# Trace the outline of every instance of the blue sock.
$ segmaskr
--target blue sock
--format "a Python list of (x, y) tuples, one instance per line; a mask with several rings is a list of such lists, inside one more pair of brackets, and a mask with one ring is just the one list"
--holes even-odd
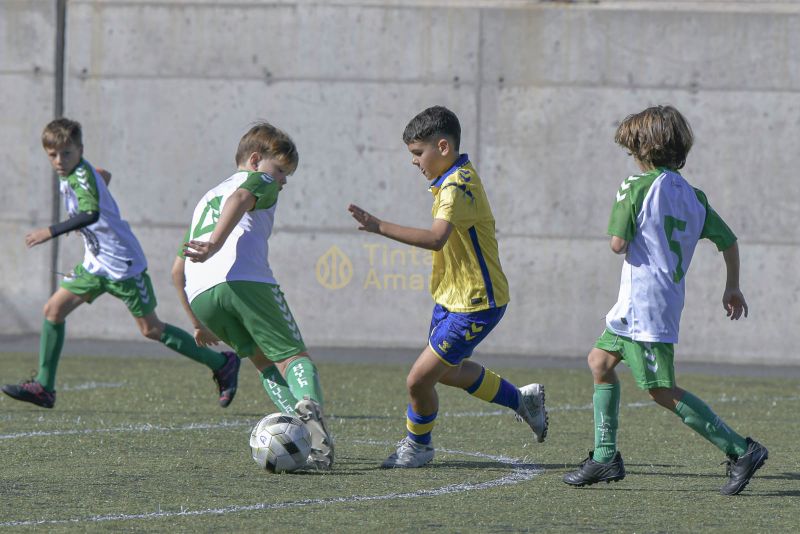
[(410, 404), (407, 406), (407, 421), (406, 425), (409, 438), (419, 444), (429, 444), (431, 441), (431, 433), (438, 412), (428, 415), (423, 416), (414, 412)]
[(471, 386), (465, 389), (469, 394), (486, 401), (508, 407), (515, 411), (519, 408), (519, 393), (518, 388), (489, 369), (483, 368), (479, 377)]

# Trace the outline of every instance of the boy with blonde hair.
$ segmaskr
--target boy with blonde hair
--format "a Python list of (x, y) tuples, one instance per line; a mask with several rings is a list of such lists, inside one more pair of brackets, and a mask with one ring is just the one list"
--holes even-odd
[(618, 300), (606, 317), (606, 328), (589, 354), (588, 361), (594, 380), (595, 449), (577, 470), (564, 476), (564, 483), (575, 486), (622, 480), (625, 476), (624, 463), (616, 445), (620, 396), (619, 380), (614, 368), (623, 359), (630, 368), (639, 387), (645, 390), (657, 404), (675, 413), (686, 425), (709, 441), (727, 455), (729, 480), (720, 490), (725, 495), (739, 494), (768, 457), (768, 450), (756, 441), (740, 436), (729, 427), (700, 399), (676, 385), (673, 361), (685, 291), (685, 277), (699, 239), (708, 237), (722, 252), (727, 271), (726, 287), (721, 301), (729, 318), (737, 320), (748, 312), (746, 301), (739, 288), (739, 258), (737, 238), (711, 206), (703, 192), (691, 186), (678, 172), (684, 165), (694, 139), (688, 121), (672, 106), (656, 106), (627, 117), (616, 130), (615, 141), (630, 152), (643, 173), (625, 179), (617, 192), (608, 227), (613, 252), (625, 255)]
[[(26, 246), (32, 247), (71, 231), (80, 231), (85, 243), (84, 261), (64, 278), (59, 289), (49, 298), (44, 308), (45, 318), (41, 332), (38, 376), (18, 385), (4, 385), (2, 391), (13, 398), (51, 409), (55, 402), (55, 377), (65, 337), (65, 321), (67, 316), (83, 303), (90, 303), (105, 292), (117, 297), (126, 304), (142, 334), (210, 368), (219, 389), (219, 404), (225, 408), (232, 401), (237, 388), (239, 361), (235, 354), (227, 352), (219, 353), (197, 345), (188, 333), (159, 319), (155, 311), (156, 299), (147, 269), (146, 257), (127, 222), (122, 219), (117, 205), (107, 187), (111, 174), (95, 168), (83, 157), (82, 129), (78, 122), (63, 118), (50, 122), (43, 131), (42, 144), (53, 168), (60, 178), (60, 190), (69, 217), (66, 221), (31, 231), (25, 238)], [(207, 335), (201, 331), (196, 336)]]
[(308, 465), (323, 470), (331, 469), (334, 461), (333, 441), (324, 419), (322, 390), (316, 366), (311, 360), (296, 323), (268, 262), (268, 240), (272, 231), (279, 193), (286, 184), (288, 176), (296, 170), (299, 158), (295, 144), (286, 133), (266, 122), (255, 124), (241, 139), (235, 157), (237, 171), (204, 195), (195, 208), (183, 248), (173, 264), (173, 278), (187, 313), (194, 324), (203, 324), (245, 358), (249, 358), (258, 370), (265, 390), (280, 411), (297, 416), (307, 425), (313, 439)]
[(431, 250), (433, 255), (431, 290), (435, 303), (426, 347), (413, 365), (406, 382), (410, 400), (407, 407), (406, 436), (398, 444), (395, 452), (382, 463), (383, 468), (414, 468), (423, 466), (433, 459), (434, 451), (430, 438), (439, 408), (436, 383), (460, 388), (485, 401), (508, 407), (530, 426), (538, 442), (544, 441), (548, 426), (544, 389), (541, 384), (531, 384), (520, 389), (490, 370), (469, 359), (474, 349), (501, 320), (509, 300), (508, 284), (500, 263), (493, 215), (482, 183), (467, 154), (459, 154), (461, 128), (456, 115), (445, 107), (435, 106), (425, 110), (412, 119), (404, 131), (403, 140), (412, 155), (412, 162), (430, 182), (429, 189), (433, 195), (433, 222), (430, 229), (411, 228), (381, 220), (355, 205), (348, 208), (362, 230), (378, 234), (409, 245)]

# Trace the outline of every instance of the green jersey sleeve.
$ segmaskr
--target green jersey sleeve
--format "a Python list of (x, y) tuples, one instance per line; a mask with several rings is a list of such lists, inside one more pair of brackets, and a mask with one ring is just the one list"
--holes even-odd
[(477, 217), (477, 210), (476, 199), (466, 184), (450, 183), (443, 187), (439, 193), (439, 203), (436, 211), (433, 215), (435, 219), (443, 219), (460, 228), (467, 228), (475, 224)]
[(706, 238), (712, 241), (720, 252), (729, 248), (737, 241), (737, 237), (724, 221), (709, 204), (706, 195), (700, 190), (695, 188), (695, 192), (699, 201), (702, 203), (706, 210), (706, 216), (700, 238)]
[(608, 235), (619, 237), (629, 242), (633, 239), (636, 229), (637, 206), (630, 191), (620, 189), (616, 195), (616, 200), (612, 208), (607, 231)]
[(67, 177), (68, 185), (74, 192), (78, 201), (78, 211), (83, 212), (95, 212), (99, 211), (99, 194), (94, 174), (84, 161), (76, 167), (71, 175)]
[(256, 197), (256, 202), (254, 210), (267, 209), (275, 205), (277, 201), (279, 192), (279, 186), (278, 182), (268, 175), (260, 172), (251, 172), (243, 183), (238, 187), (248, 191)]

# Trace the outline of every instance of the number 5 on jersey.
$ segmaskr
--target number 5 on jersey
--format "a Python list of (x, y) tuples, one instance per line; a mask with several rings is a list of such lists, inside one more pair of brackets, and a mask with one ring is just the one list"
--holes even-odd
[(669, 245), (670, 250), (676, 255), (678, 260), (676, 269), (673, 273), (673, 280), (675, 283), (679, 283), (685, 275), (682, 265), (683, 257), (680, 242), (673, 240), (673, 234), (676, 230), (680, 232), (685, 231), (687, 222), (670, 216), (665, 216), (664, 221), (664, 229)]

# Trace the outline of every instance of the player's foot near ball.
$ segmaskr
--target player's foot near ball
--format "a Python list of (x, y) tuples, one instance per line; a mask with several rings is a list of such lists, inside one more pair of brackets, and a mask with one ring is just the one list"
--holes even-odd
[(543, 385), (534, 383), (520, 388), (520, 402), (516, 414), (517, 420), (526, 422), (530, 427), (534, 434), (537, 442), (541, 443), (546, 439), (549, 423), (549, 419), (547, 411), (545, 407), (545, 393)]
[(238, 384), (238, 375), (241, 362), (240, 358), (233, 352), (226, 351), (221, 353), (226, 359), (226, 362), (222, 368), (213, 371), (213, 380), (217, 383), (219, 392), (219, 403), (221, 407), (227, 407), (231, 403), (235, 396)]
[(581, 463), (577, 471), (564, 475), (563, 480), (566, 483), (573, 486), (581, 486), (590, 485), (600, 482), (615, 482), (625, 478), (625, 470), (623, 460), (618, 450), (611, 461), (607, 463), (602, 463), (594, 461), (593, 456), (593, 452), (589, 452), (589, 457)]
[(385, 468), (416, 468), (421, 467), (429, 463), (434, 458), (434, 447), (429, 444), (420, 444), (405, 436), (397, 445), (396, 451), (385, 460), (380, 467)]
[(55, 392), (46, 391), (40, 383), (35, 380), (29, 380), (19, 384), (6, 385), (1, 388), (4, 393), (17, 400), (31, 403), (44, 408), (53, 408), (55, 401)]
[(754, 474), (765, 462), (768, 458), (768, 449), (759, 443), (748, 437), (746, 439), (748, 446), (746, 452), (742, 456), (736, 457), (732, 457), (726, 462), (729, 481), (720, 489), (720, 493), (724, 495), (737, 495), (745, 488)]
[(297, 415), (304, 423), (310, 432), (311, 438), (311, 451), (308, 458), (308, 466), (320, 470), (330, 470), (334, 462), (334, 450), (333, 439), (327, 428), (321, 406), (315, 401), (306, 396), (295, 405), (295, 411)]

